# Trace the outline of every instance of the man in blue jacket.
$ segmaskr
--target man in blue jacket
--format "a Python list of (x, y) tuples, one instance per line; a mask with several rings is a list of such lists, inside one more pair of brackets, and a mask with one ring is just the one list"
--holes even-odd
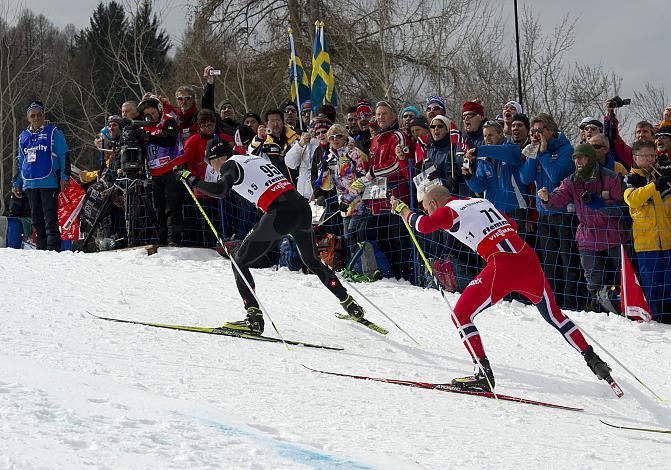
[[(561, 210), (544, 208), (536, 195), (536, 206), (539, 213), (537, 243), (537, 250), (547, 277), (561, 307), (575, 309), (579, 307), (577, 298), (580, 275), (580, 268), (577, 248), (574, 237), (578, 222), (575, 216), (575, 209)], [(561, 181), (573, 173), (575, 168), (572, 160), (573, 148), (564, 134), (560, 132), (554, 118), (549, 114), (541, 113), (531, 121), (530, 131), (532, 142), (523, 152), (527, 158), (520, 171), (521, 180), (525, 184), (535, 183), (537, 189), (544, 188), (551, 192), (560, 185)], [(586, 292), (582, 303), (586, 301)]]
[(17, 175), (13, 178), (12, 191), (15, 197), (27, 197), (31, 208), (32, 224), (36, 234), (36, 249), (61, 251), (61, 239), (58, 220), (58, 195), (60, 190), (64, 190), (69, 186), (70, 172), (69, 150), (63, 133), (55, 125), (46, 123), (44, 105), (39, 101), (32, 101), (27, 109), (27, 118), (29, 125), (19, 136), (19, 149), (17, 157)]
[(521, 230), (525, 226), (528, 204), (525, 192), (525, 188), (520, 179), (520, 171), (523, 161), (521, 150), (518, 145), (507, 143), (503, 132), (503, 128), (497, 121), (486, 121), (483, 127), (484, 140), (485, 144), (469, 150), (465, 157), (469, 162), (468, 167), (462, 167), (462, 173), (466, 179), (469, 189), (476, 193), (483, 193), (485, 198), (493, 204), (497, 209), (516, 221)]

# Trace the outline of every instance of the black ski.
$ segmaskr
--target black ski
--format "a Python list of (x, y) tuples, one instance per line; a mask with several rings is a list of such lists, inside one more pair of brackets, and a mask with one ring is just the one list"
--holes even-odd
[(671, 434), (671, 430), (654, 428), (648, 428), (632, 427), (612, 424), (600, 419), (602, 423), (610, 427), (624, 430), (628, 430), (657, 433)]
[(369, 380), (411, 387), (435, 390), (445, 392), (461, 394), (488, 398), (521, 403), (557, 409), (572, 411), (584, 411), (583, 408), (572, 407), (507, 395), (496, 393), (496, 397), (493, 392), (465, 390), (448, 384), (433, 383), (393, 379), (348, 374), (324, 371), (311, 368), (304, 365), (302, 366), (313, 372), (335, 376), (344, 377), (362, 380)]
[[(174, 330), (226, 336), (257, 341), (273, 343), (284, 343), (279, 338), (250, 334), (236, 330), (220, 327), (211, 328), (207, 327), (176, 325), (147, 322), (114, 318), (99, 316), (86, 311), (92, 316), (98, 319), (114, 322), (125, 323)], [(335, 347), (293, 340), (285, 340), (286, 344), (306, 347), (340, 351), (345, 349), (340, 347)]]
[(348, 320), (353, 322), (358, 323), (380, 334), (384, 335), (388, 334), (388, 330), (372, 322), (365, 318), (357, 319), (347, 314), (335, 313), (335, 314), (338, 319)]

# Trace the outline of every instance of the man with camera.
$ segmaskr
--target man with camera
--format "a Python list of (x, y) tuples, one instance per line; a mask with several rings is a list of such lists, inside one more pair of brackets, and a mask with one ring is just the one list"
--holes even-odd
[(633, 239), (639, 267), (640, 283), (649, 305), (654, 320), (671, 324), (671, 168), (657, 166), (656, 146), (649, 142), (641, 141), (634, 143), (632, 148), (635, 166), (625, 180), (628, 186), (624, 193), (624, 199), (628, 206), (633, 220)]
[(62, 131), (52, 124), (46, 123), (44, 104), (39, 101), (33, 101), (27, 106), (26, 115), (29, 126), (19, 135), (19, 146), (17, 158), (17, 172), (12, 183), (12, 193), (15, 198), (27, 197), (31, 208), (32, 225), (36, 235), (36, 246), (38, 250), (48, 250), (61, 251), (61, 238), (58, 217), (58, 193), (70, 185), (70, 170), (69, 149)]
[(284, 159), (286, 154), (292, 146), (294, 142), (299, 139), (299, 135), (291, 128), (284, 123), (284, 113), (278, 109), (271, 109), (265, 112), (265, 126), (259, 126), (257, 133), (248, 149), (250, 153), (261, 156), (267, 159), (280, 170), (285, 177), (290, 181), (295, 182), (298, 175), (296, 171), (290, 170)]
[[(619, 134), (619, 123), (615, 114), (615, 109), (632, 103), (630, 99), (623, 99), (618, 96), (606, 100), (605, 105), (607, 112), (604, 118), (603, 132), (609, 142), (611, 151), (615, 157), (615, 159), (624, 165), (627, 169), (631, 168), (633, 161), (632, 151), (631, 147), (626, 144)], [(649, 125), (646, 121), (641, 121), (636, 124), (635, 137), (635, 141), (639, 141), (642, 137), (646, 137), (648, 133), (638, 136), (642, 133), (638, 130), (647, 128), (646, 124)]]
[(182, 209), (184, 198), (184, 191), (180, 184), (174, 178), (171, 173), (174, 168), (185, 163), (186, 159), (182, 153), (179, 137), (179, 126), (174, 118), (163, 112), (163, 106), (160, 100), (154, 96), (150, 96), (143, 99), (138, 106), (138, 110), (148, 125), (143, 127), (144, 131), (142, 136), (143, 150), (152, 179), (152, 186), (154, 205), (159, 224), (159, 243), (171, 246), (179, 246), (182, 241), (183, 220)]
[(619, 176), (598, 163), (594, 148), (589, 144), (578, 144), (573, 153), (573, 160), (575, 164), (575, 173), (564, 179), (559, 186), (550, 193), (546, 187), (542, 187), (537, 193), (544, 209), (561, 209), (571, 203), (574, 205), (579, 222), (576, 233), (576, 239), (590, 297), (588, 307), (592, 311), (598, 311), (599, 304), (606, 311), (619, 313), (608, 297), (609, 286), (616, 284), (615, 274), (619, 268), (621, 243), (629, 252), (630, 233), (626, 206), (623, 199), (624, 193), (624, 184)]

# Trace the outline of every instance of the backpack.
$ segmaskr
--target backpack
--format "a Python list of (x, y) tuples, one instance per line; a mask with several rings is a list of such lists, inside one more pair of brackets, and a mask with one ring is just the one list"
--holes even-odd
[(288, 236), (282, 239), (279, 248), (279, 265), (287, 268), (292, 271), (297, 271), (301, 269), (303, 265), (296, 243), (292, 237)]
[(344, 244), (341, 237), (329, 233), (319, 240), (317, 247), (317, 250), (322, 261), (335, 271), (341, 271), (344, 266)]
[(388, 260), (375, 241), (365, 241), (357, 244), (357, 248), (348, 263), (343, 276), (351, 280), (359, 282), (372, 282), (380, 279), (384, 277), (392, 277), (391, 269)]

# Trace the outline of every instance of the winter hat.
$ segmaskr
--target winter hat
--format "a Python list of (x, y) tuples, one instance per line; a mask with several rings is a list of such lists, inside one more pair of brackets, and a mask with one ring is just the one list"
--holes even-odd
[(117, 115), (112, 115), (108, 117), (107, 122), (108, 125), (113, 122), (119, 124), (117, 125), (121, 126), (123, 122), (123, 118), (121, 116)]
[(36, 101), (33, 101), (27, 106), (26, 113), (29, 113), (31, 110), (36, 109), (41, 110), (44, 114), (45, 109), (44, 108), (44, 104), (40, 101), (34, 100)]
[(408, 105), (402, 109), (399, 116), (399, 120), (402, 119), (403, 115), (407, 112), (409, 111), (413, 113), (415, 117), (419, 116), (422, 114), (420, 112), (416, 107), (412, 105)]
[(586, 165), (582, 168), (580, 170), (576, 170), (576, 173), (579, 178), (583, 180), (587, 180), (592, 176), (596, 162), (596, 155), (594, 147), (590, 144), (584, 143), (585, 144), (580, 144), (575, 147), (573, 154), (574, 158), (577, 155), (583, 155), (588, 157), (588, 161)]
[(152, 95), (140, 101), (137, 107), (137, 110), (140, 115), (144, 115), (144, 110), (151, 107), (156, 108), (160, 117), (163, 113), (163, 107), (161, 101), (157, 97)]
[(517, 121), (519, 121), (523, 123), (527, 129), (528, 130), (530, 130), (530, 121), (528, 117), (524, 114), (522, 113), (518, 113), (512, 116), (512, 118), (511, 123)]
[(307, 100), (303, 102), (301, 106), (301, 112), (305, 111), (309, 111), (311, 108), (311, 101), (309, 100)]
[(661, 136), (666, 136), (671, 137), (671, 125), (665, 125), (660, 127), (659, 128), (655, 135), (658, 136), (663, 135)]
[(247, 118), (251, 118), (250, 117), (256, 120), (258, 124), (262, 124), (263, 122), (260, 116), (257, 114), (253, 112), (249, 112), (244, 115), (242, 119), (243, 123)]
[(327, 130), (332, 126), (333, 122), (331, 120), (323, 118), (319, 118), (315, 121), (314, 126), (314, 131), (326, 129)]
[(484, 116), (484, 107), (479, 103), (472, 101), (464, 101), (462, 109), (462, 113), (467, 112), (474, 112), (480, 116)]
[(205, 155), (205, 160), (209, 162), (210, 160), (224, 156), (229, 157), (233, 154), (233, 150), (229, 143), (225, 140), (218, 136), (216, 136), (208, 142)]
[(433, 122), (437, 120), (441, 121), (445, 125), (449, 132), (450, 126), (450, 120), (445, 116), (441, 115), (437, 115), (432, 119), (431, 124), (433, 124)]
[(504, 105), (504, 109), (505, 108), (509, 106), (513, 106), (515, 108), (516, 112), (516, 114), (523, 114), (523, 109), (520, 103), (514, 100), (511, 100)]
[(234, 140), (237, 146), (242, 147), (248, 146), (251, 141), (254, 138), (255, 134), (252, 128), (246, 125), (240, 125), (236, 130), (234, 137)]
[(372, 116), (374, 114), (371, 105), (369, 101), (364, 99), (357, 101), (357, 109), (356, 113), (358, 118), (361, 119)]
[(430, 106), (434, 104), (439, 106), (440, 107), (444, 110), (446, 110), (446, 106), (444, 98), (439, 96), (433, 95), (432, 95), (427, 98), (426, 103), (426, 110), (428, 111)]
[(429, 124), (426, 118), (426, 117), (420, 115), (416, 117), (411, 121), (410, 126), (411, 128), (415, 126), (417, 126), (421, 127), (425, 129), (429, 129)]
[(220, 102), (218, 106), (218, 110), (221, 111), (221, 110), (225, 105), (229, 105), (232, 107), (233, 107), (233, 103), (229, 100), (224, 100)]
[(600, 128), (601, 129), (603, 129), (603, 125), (600, 120), (597, 119), (593, 117), (587, 117), (583, 118), (579, 126), (580, 129), (584, 129), (585, 126), (590, 125), (594, 125)]
[(335, 121), (336, 116), (336, 112), (335, 107), (331, 104), (327, 104), (320, 105), (317, 109), (317, 115), (321, 114), (325, 116), (332, 122)]

